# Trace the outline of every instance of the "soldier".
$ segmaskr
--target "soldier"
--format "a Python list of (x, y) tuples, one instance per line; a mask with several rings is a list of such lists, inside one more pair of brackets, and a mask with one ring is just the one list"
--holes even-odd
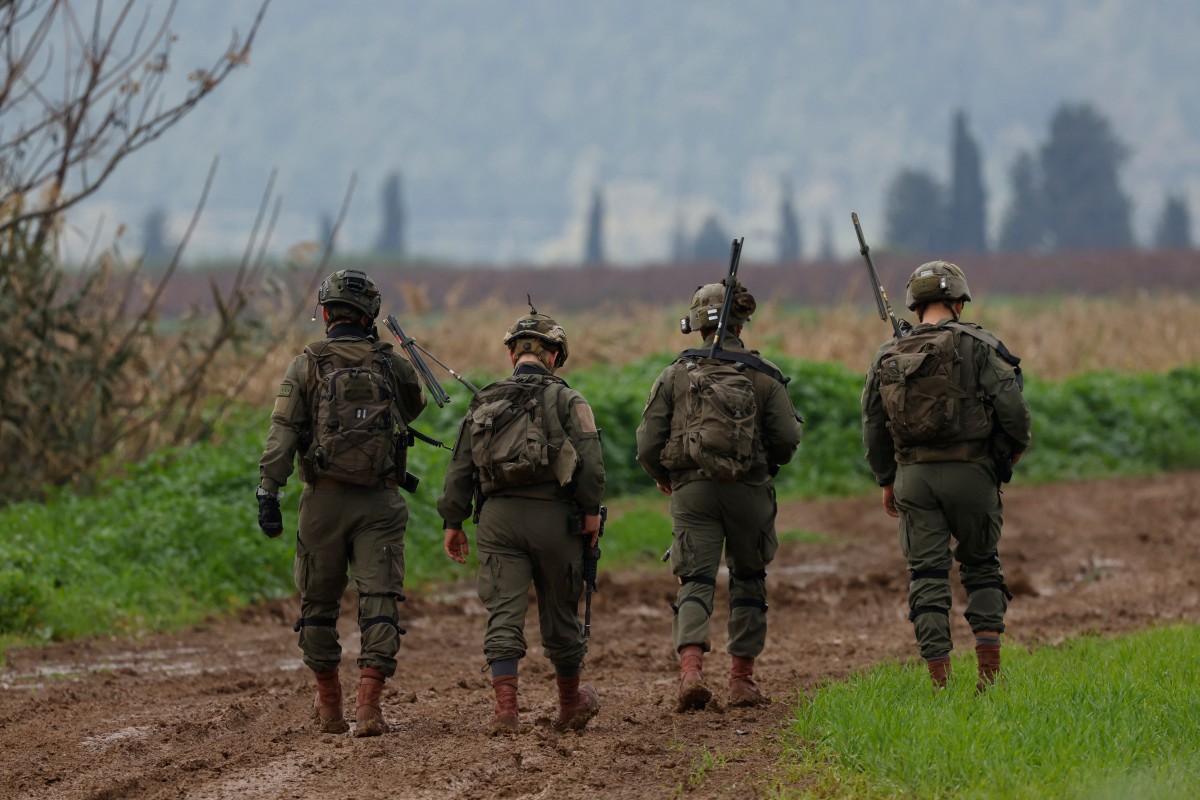
[(583, 590), (582, 547), (595, 545), (600, 529), (599, 513), (605, 482), (599, 430), (587, 401), (553, 373), (568, 360), (567, 337), (563, 327), (531, 306), (530, 314), (520, 318), (503, 336), (514, 368), (512, 376), (487, 386), (476, 395), (460, 428), (437, 507), (444, 521), (444, 550), (452, 560), (465, 564), (469, 545), (462, 525), (473, 509), (480, 562), (477, 585), (480, 598), (489, 613), (483, 647), (491, 672), (496, 704), (492, 733), (518, 732), (517, 663), (526, 655), (524, 628), (530, 582), (535, 588), (543, 651), (554, 666), (559, 700), (556, 728), (582, 730), (599, 708), (597, 691), (579, 682), (586, 647), (577, 607)]
[(661, 373), (651, 390), (637, 434), (637, 460), (663, 493), (669, 495), (674, 527), (671, 563), (680, 584), (672, 631), (681, 671), (677, 711), (705, 708), (713, 694), (702, 675), (703, 653), (709, 650), (708, 631), (723, 548), (729, 570), (730, 602), (727, 649), (732, 657), (728, 700), (731, 705), (758, 705), (769, 701), (754, 682), (754, 661), (764, 648), (766, 633), (766, 568), (776, 553), (774, 473), (794, 456), (801, 434), (800, 423), (778, 368), (745, 347), (739, 336), (756, 307), (755, 299), (738, 284), (731, 305), (728, 331), (715, 358), (708, 358), (725, 292), (724, 282), (699, 287), (692, 298), (690, 316), (681, 322), (684, 332), (699, 331), (706, 344), (704, 350), (687, 350)]
[(404, 538), (409, 510), (396, 488), (405, 475), (407, 438), (401, 432), (423, 411), (426, 402), (412, 366), (392, 354), (390, 344), (378, 341), (374, 323), (381, 306), (380, 292), (361, 270), (337, 270), (322, 283), (318, 296), (327, 338), (309, 345), (288, 366), (274, 405), (266, 447), (260, 462), (259, 526), (272, 539), (283, 532), (278, 493), (293, 471), (293, 458), (299, 455), (299, 475), (304, 484), (296, 542), (295, 577), (301, 600), (301, 617), (295, 625), (305, 664), (316, 674), (316, 720), (323, 733), (346, 733), (338, 671), (341, 653), (336, 625), (349, 567), (359, 598), (359, 625), (361, 630), (360, 681), (357, 698), (355, 736), (376, 736), (388, 731), (379, 703), (385, 679), (394, 675), (400, 640), (397, 600), (403, 600)]
[(945, 687), (949, 673), (951, 588), (948, 575), (953, 560), (958, 560), (960, 579), (967, 593), (966, 619), (975, 635), (979, 692), (996, 680), (1000, 669), (1000, 637), (1010, 594), (1005, 584), (997, 549), (1002, 527), (1002, 505), (999, 489), (1031, 440), (1031, 415), (1023, 394), (1019, 360), (989, 331), (959, 320), (965, 302), (972, 299), (963, 271), (955, 264), (936, 260), (916, 268), (906, 286), (906, 303), (920, 321), (909, 335), (882, 345), (868, 371), (861, 401), (863, 432), (867, 460), (881, 488), (884, 511), (899, 520), (900, 542), (910, 570), (909, 605), (917, 642), (935, 686)]

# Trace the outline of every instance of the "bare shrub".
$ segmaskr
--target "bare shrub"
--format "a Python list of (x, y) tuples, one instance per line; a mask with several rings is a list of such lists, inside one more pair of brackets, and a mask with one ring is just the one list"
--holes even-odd
[(209, 67), (193, 71), (183, 96), (171, 97), (164, 82), (170, 60), (172, 4), (131, 1), (111, 5), (89, 4), (91, 19), (83, 19), (71, 0), (12, 0), (0, 4), (0, 47), (7, 70), (0, 86), (0, 113), (7, 123), (0, 133), (0, 480), (6, 488), (2, 501), (38, 496), (44, 486), (72, 481), (86, 486), (97, 464), (144, 455), (151, 448), (196, 440), (209, 434), (220, 405), (211, 403), (206, 386), (225, 353), (257, 346), (258, 316), (248, 312), (262, 272), (261, 217), (231, 287), (212, 290), (213, 312), (165, 322), (159, 319), (157, 305), (178, 265), (183, 244), (166, 271), (151, 281), (108, 249), (76, 270), (67, 270), (60, 258), (65, 211), (97, 190), (125, 158), (163, 134), (248, 60), (251, 44), (267, 4), (263, 1), (245, 39), (236, 36)]

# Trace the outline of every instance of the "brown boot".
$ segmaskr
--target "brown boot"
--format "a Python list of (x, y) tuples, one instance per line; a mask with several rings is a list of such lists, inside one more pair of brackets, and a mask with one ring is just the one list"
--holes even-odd
[(599, 708), (598, 693), (591, 685), (580, 684), (580, 676), (578, 674), (568, 677), (556, 676), (559, 699), (559, 715), (555, 723), (555, 729), (561, 731), (572, 730), (581, 731), (590, 719), (598, 713)]
[(701, 710), (705, 708), (712, 696), (712, 692), (704, 682), (702, 675), (703, 648), (699, 645), (689, 645), (679, 649), (681, 679), (680, 680), (678, 705), (676, 711), (681, 712), (692, 710)]
[(321, 732), (333, 734), (341, 734), (349, 731), (349, 725), (344, 716), (342, 690), (337, 667), (331, 670), (314, 673), (317, 685), (314, 709), (315, 718)]
[(491, 723), (490, 730), (493, 735), (511, 733), (517, 733), (519, 729), (517, 690), (518, 683), (516, 675), (493, 677), (492, 681), (496, 702), (494, 716)]
[(388, 732), (389, 728), (383, 717), (380, 702), (385, 676), (379, 670), (372, 668), (362, 668), (357, 698), (355, 737), (377, 736)]
[(951, 667), (950, 658), (948, 656), (940, 658), (926, 660), (926, 664), (932, 681), (936, 689), (942, 689), (946, 688), (948, 680), (951, 674)]
[(732, 662), (729, 683), (729, 694), (728, 701), (730, 706), (754, 706), (767, 704), (771, 702), (759, 689), (753, 677), (754, 658), (732, 656)]
[(976, 635), (976, 652), (978, 664), (978, 678), (976, 686), (976, 692), (981, 693), (998, 681), (1000, 670), (1000, 640), (999, 635), (989, 633)]

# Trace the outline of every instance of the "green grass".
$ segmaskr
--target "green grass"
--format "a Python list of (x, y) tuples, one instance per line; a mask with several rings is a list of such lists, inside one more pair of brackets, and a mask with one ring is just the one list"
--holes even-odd
[(783, 759), (787, 779), (775, 791), (778, 797), (1025, 798), (1187, 798), (1200, 796), (1200, 692), (1200, 627), (1175, 625), (1115, 639), (1083, 636), (1062, 646), (1026, 652), (1009, 646), (1004, 649), (1003, 684), (978, 697), (974, 692), (974, 654), (955, 657), (950, 689), (935, 693), (923, 665), (886, 664), (823, 687), (799, 701)]
[[(133, 634), (175, 628), (220, 612), (293, 592), (292, 564), (299, 485), (294, 478), (284, 490), (285, 536), (271, 542), (257, 531), (254, 492), (269, 413), (257, 408), (239, 410), (210, 443), (157, 453), (146, 461), (116, 470), (89, 496), (53, 491), (45, 503), (17, 503), (0, 508), (0, 649), (14, 642), (40, 642), (88, 635)], [(1200, 467), (1200, 366), (1157, 375), (1088, 374), (1059, 384), (1030, 380), (1026, 391), (1035, 414), (1035, 445), (1018, 466), (1017, 483), (1079, 479)], [(590, 400), (602, 429), (611, 516), (600, 569), (630, 566), (661, 568), (659, 558), (672, 542), (667, 497), (657, 494), (636, 463), (634, 435), (650, 386), (669, 356), (620, 367), (599, 367), (566, 376)], [(860, 443), (858, 401), (862, 377), (838, 366), (779, 360), (794, 378), (788, 388), (808, 424), (798, 455), (778, 476), (777, 489), (783, 498), (860, 494), (874, 491)], [(416, 495), (407, 497), (411, 516), (405, 543), (410, 587), (473, 575), (443, 555), (441, 523), (435, 508), (449, 453), (420, 443), (411, 451), (409, 469), (423, 479)], [(467, 404), (461, 391), (446, 408), (430, 407), (417, 424), (422, 431), (450, 443)], [(814, 533), (779, 531), (782, 541), (812, 541)]]

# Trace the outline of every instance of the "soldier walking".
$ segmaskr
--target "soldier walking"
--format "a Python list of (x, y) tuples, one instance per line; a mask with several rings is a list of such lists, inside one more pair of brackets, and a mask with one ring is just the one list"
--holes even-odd
[(1031, 416), (1023, 394), (1019, 362), (994, 335), (975, 324), (960, 322), (960, 313), (971, 296), (963, 271), (955, 264), (938, 260), (917, 267), (906, 285), (906, 305), (920, 320), (909, 335), (890, 340), (880, 348), (868, 371), (861, 401), (866, 458), (881, 489), (885, 513), (899, 519), (900, 543), (910, 571), (909, 608), (918, 646), (935, 686), (945, 687), (949, 674), (951, 588), (948, 575), (953, 561), (958, 560), (960, 579), (967, 593), (966, 618), (974, 634), (978, 665), (978, 692), (995, 682), (1000, 672), (1000, 641), (1010, 594), (1004, 582), (998, 550), (1002, 524), (1001, 486), (1031, 440)]
[(739, 336), (756, 307), (755, 299), (735, 281), (727, 332), (714, 359), (709, 357), (725, 292), (724, 282), (697, 288), (683, 332), (699, 331), (706, 348), (686, 351), (660, 374), (651, 390), (637, 434), (637, 460), (663, 493), (669, 495), (674, 532), (670, 563), (680, 583), (672, 629), (681, 672), (677, 710), (705, 709), (713, 694), (702, 674), (703, 654), (709, 650), (708, 630), (723, 549), (729, 572), (728, 651), (732, 657), (728, 701), (730, 705), (754, 705), (769, 702), (754, 680), (754, 662), (764, 648), (767, 628), (766, 569), (776, 551), (774, 473), (794, 456), (802, 432), (779, 369), (743, 344)]
[(595, 546), (600, 530), (600, 508), (605, 482), (599, 430), (588, 402), (554, 373), (569, 358), (566, 331), (551, 318), (530, 307), (530, 313), (519, 319), (503, 336), (514, 370), (510, 377), (487, 386), (476, 395), (460, 428), (437, 507), (444, 521), (444, 550), (453, 561), (466, 564), (468, 541), (463, 527), (473, 508), (479, 557), (478, 594), (489, 614), (482, 648), (491, 671), (495, 700), (492, 733), (516, 733), (519, 729), (517, 690), (518, 663), (527, 654), (524, 628), (530, 583), (535, 588), (542, 646), (555, 671), (559, 706), (555, 728), (581, 730), (600, 708), (596, 690), (580, 681), (586, 646), (577, 608), (583, 591), (583, 546)]
[(376, 285), (360, 270), (335, 271), (321, 285), (318, 296), (327, 338), (309, 345), (288, 366), (275, 401), (265, 450), (260, 462), (259, 526), (272, 539), (283, 532), (278, 492), (291, 475), (297, 455), (303, 489), (296, 542), (295, 577), (301, 600), (301, 617), (295, 625), (305, 665), (314, 671), (317, 687), (315, 710), (319, 728), (326, 733), (346, 733), (339, 669), (341, 652), (336, 625), (349, 567), (359, 599), (358, 623), (361, 631), (360, 680), (357, 698), (355, 736), (377, 736), (389, 730), (379, 705), (384, 681), (395, 673), (400, 636), (397, 601), (403, 599), (404, 539), (409, 510), (396, 488), (406, 473), (406, 426), (422, 412), (426, 403), (413, 367), (393, 354), (389, 343), (379, 341), (374, 325), (382, 302)]

